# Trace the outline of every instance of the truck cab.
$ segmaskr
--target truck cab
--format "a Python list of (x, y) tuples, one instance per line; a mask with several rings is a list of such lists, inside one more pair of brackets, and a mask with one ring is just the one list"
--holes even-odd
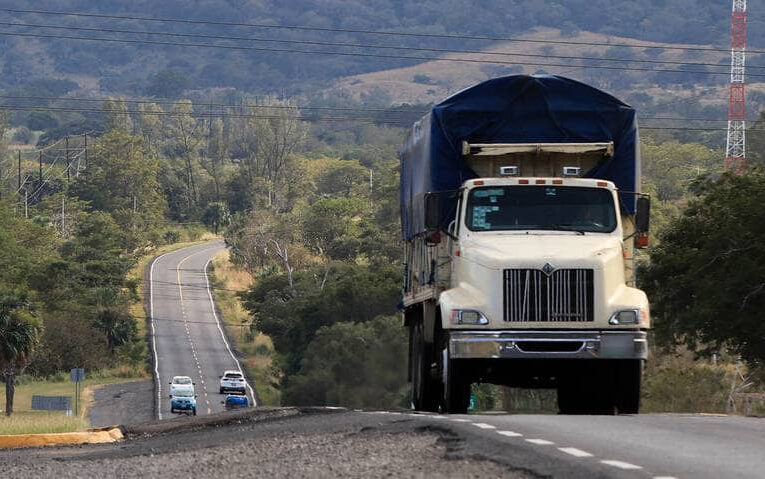
[[(614, 152), (613, 142), (484, 144), (463, 143), (462, 147), (463, 158), (478, 177), (465, 180), (457, 190), (427, 193), (423, 206), (427, 232), (406, 243), (405, 256), (404, 320), (410, 327), (410, 377), (413, 383), (413, 406), (418, 409), (466, 412), (472, 382), (487, 382), (512, 387), (557, 389), (560, 413), (638, 413), (643, 365), (648, 355), (647, 332), (650, 327), (649, 304), (645, 294), (635, 287), (634, 251), (647, 244), (649, 200), (637, 192), (620, 191), (611, 180), (586, 176)], [(455, 204), (446, 229), (442, 217), (447, 203)]]

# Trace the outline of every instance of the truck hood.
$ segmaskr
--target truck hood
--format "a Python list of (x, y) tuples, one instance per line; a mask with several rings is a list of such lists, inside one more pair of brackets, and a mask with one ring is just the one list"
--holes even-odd
[(547, 234), (483, 234), (464, 239), (460, 244), (460, 253), (463, 260), (479, 264), (487, 268), (500, 270), (511, 263), (516, 267), (540, 268), (547, 262), (557, 267), (566, 267), (570, 265), (582, 266), (583, 260), (595, 269), (602, 269), (604, 265), (616, 255), (622, 254), (622, 241), (617, 235), (589, 234), (583, 235), (555, 232)]

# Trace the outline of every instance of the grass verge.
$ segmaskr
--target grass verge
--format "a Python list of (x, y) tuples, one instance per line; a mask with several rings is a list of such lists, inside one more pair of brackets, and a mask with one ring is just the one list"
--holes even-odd
[(242, 365), (251, 379), (263, 406), (280, 406), (280, 392), (277, 386), (279, 381), (278, 373), (273, 363), (274, 347), (269, 337), (261, 333), (252, 333), (249, 327), (250, 318), (239, 299), (236, 293), (247, 291), (252, 284), (253, 279), (248, 273), (237, 268), (230, 262), (229, 250), (223, 250), (213, 258), (210, 279), (213, 286), (213, 294), (228, 336), (242, 355)]
[(0, 393), (0, 406), (3, 410), (0, 420), (0, 435), (17, 434), (53, 433), (81, 431), (90, 427), (88, 416), (90, 406), (93, 400), (93, 389), (105, 385), (136, 381), (135, 371), (120, 367), (113, 369), (96, 372), (92, 377), (87, 378), (82, 385), (80, 407), (77, 415), (67, 416), (65, 412), (37, 411), (31, 409), (31, 399), (33, 395), (58, 396), (70, 396), (73, 406), (74, 390), (74, 384), (61, 375), (51, 380), (28, 380), (22, 376), (21, 383), (16, 386), (14, 400), (14, 411), (10, 418), (4, 415), (5, 399), (5, 388), (3, 384)]

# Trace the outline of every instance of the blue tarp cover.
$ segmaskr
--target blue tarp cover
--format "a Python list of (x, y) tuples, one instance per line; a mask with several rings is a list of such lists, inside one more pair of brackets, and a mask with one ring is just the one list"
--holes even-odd
[[(403, 237), (408, 240), (424, 231), (424, 195), (429, 192), (454, 190), (476, 175), (467, 165), (461, 153), (462, 142), (487, 143), (614, 142), (614, 155), (583, 176), (613, 181), (621, 191), (636, 192), (640, 173), (639, 141), (635, 110), (609, 94), (587, 85), (564, 77), (544, 75), (527, 76), (521, 75), (492, 79), (462, 91), (441, 102), (413, 126), (400, 153), (401, 167), (401, 215)], [(441, 215), (444, 228), (454, 217), (455, 201), (443, 203)], [(634, 214), (635, 195), (622, 195), (622, 207), (629, 214)]]

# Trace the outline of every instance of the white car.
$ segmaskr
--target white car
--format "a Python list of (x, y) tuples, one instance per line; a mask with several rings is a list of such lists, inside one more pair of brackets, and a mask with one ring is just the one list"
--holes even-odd
[(183, 393), (184, 396), (194, 396), (194, 383), (190, 377), (186, 376), (174, 376), (170, 384), (169, 397), (177, 396)]
[(227, 392), (231, 392), (245, 394), (247, 385), (246, 381), (242, 372), (231, 370), (225, 372), (220, 378), (220, 394), (223, 394)]

